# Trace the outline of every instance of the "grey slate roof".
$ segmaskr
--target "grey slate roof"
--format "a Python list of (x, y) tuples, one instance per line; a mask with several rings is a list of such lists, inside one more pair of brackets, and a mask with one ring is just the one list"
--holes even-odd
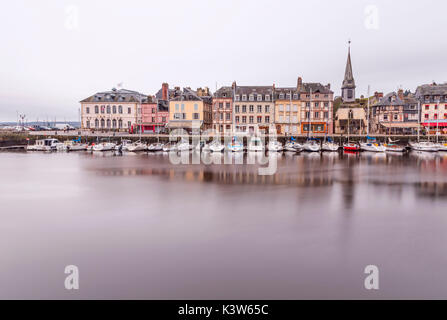
[(147, 100), (148, 96), (135, 91), (124, 89), (117, 89), (113, 88), (113, 89), (109, 91), (99, 92), (81, 101), (82, 102), (87, 102), (110, 103), (114, 103), (112, 102), (118, 103), (123, 102), (121, 103), (129, 102), (140, 103)]
[(203, 101), (207, 103), (211, 103), (212, 97), (210, 96), (198, 96), (196, 91), (193, 90), (189, 88), (183, 88), (183, 91), (179, 93), (177, 97), (172, 98), (171, 101)]
[(232, 98), (233, 96), (233, 88), (231, 87), (225, 86), (223, 87), (222, 87), (215, 92), (214, 95), (215, 98)]
[(419, 97), (429, 95), (438, 95), (443, 96), (447, 95), (447, 84), (426, 84), (419, 86), (416, 90), (416, 97)]
[(333, 90), (332, 92), (328, 87), (328, 86), (323, 85), (320, 83), (303, 83), (303, 89), (300, 91), (303, 93), (309, 93), (311, 88), (313, 94), (314, 93), (318, 93), (316, 92), (323, 94), (333, 94)]

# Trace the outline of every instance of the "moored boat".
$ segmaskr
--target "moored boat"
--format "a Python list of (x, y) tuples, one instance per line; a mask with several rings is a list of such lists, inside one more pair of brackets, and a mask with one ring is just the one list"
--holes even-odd
[(95, 151), (114, 151), (116, 146), (116, 144), (111, 142), (100, 142), (100, 143), (93, 145), (92, 150)]
[(49, 138), (47, 139), (42, 139), (36, 140), (35, 144), (33, 145), (27, 146), (27, 150), (32, 151), (53, 151), (57, 150), (57, 146), (61, 144), (58, 139)]
[(313, 139), (310, 139), (304, 144), (303, 149), (304, 147), (304, 151), (313, 152), (317, 152), (321, 151), (321, 147), (317, 140)]
[(147, 149), (147, 144), (144, 143), (140, 141), (137, 141), (127, 146), (127, 150), (131, 152), (135, 152), (146, 151)]
[(303, 147), (303, 146), (295, 141), (289, 141), (291, 142), (287, 142), (284, 147), (285, 150), (291, 152), (302, 152), (304, 148)]
[(268, 151), (279, 152), (283, 150), (284, 149), (282, 143), (276, 140), (270, 140), (267, 146)]
[(355, 152), (360, 151), (360, 145), (355, 143), (348, 142), (343, 145), (343, 150), (346, 151)]
[(154, 143), (148, 146), (148, 151), (152, 152), (161, 151), (163, 150), (163, 144), (161, 143)]
[(258, 137), (252, 137), (249, 142), (248, 145), (248, 151), (252, 151), (259, 152), (264, 151), (264, 146), (261, 139)]
[(439, 148), (435, 143), (428, 141), (422, 141), (420, 142), (410, 142), (409, 144), (412, 150), (417, 151), (432, 152), (436, 152), (440, 149)]

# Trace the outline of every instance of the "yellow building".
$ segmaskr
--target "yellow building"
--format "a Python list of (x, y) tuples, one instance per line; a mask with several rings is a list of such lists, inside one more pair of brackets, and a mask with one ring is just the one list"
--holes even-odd
[(300, 96), (299, 92), (295, 86), (290, 88), (275, 88), (275, 125), (277, 134), (296, 135), (301, 133), (300, 126), (301, 121), (300, 117), (300, 113), (301, 105)]
[(203, 95), (203, 91), (201, 89), (199, 94), (189, 88), (184, 88), (182, 92), (169, 101), (169, 128), (174, 129), (182, 128), (190, 132), (193, 127), (197, 127), (203, 130), (211, 129), (212, 125), (212, 97), (207, 95)]

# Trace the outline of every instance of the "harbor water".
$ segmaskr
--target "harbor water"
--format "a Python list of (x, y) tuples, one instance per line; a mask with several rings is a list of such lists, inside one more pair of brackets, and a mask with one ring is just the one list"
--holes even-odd
[[(210, 159), (221, 164), (172, 164), (165, 153), (81, 153), (0, 152), (0, 194), (1, 212), (0, 235), (0, 299), (33, 298), (216, 299), (334, 299), (447, 298), (447, 153), (371, 154), (323, 153), (281, 154), (276, 157), (277, 167), (274, 175), (258, 175), (258, 165), (248, 164), (248, 155), (212, 154)], [(365, 290), (366, 265), (375, 265), (380, 269), (380, 290)], [(79, 270), (79, 290), (65, 290), (66, 265), (76, 265)], [(224, 164), (225, 157), (231, 160), (242, 156), (242, 164)]]

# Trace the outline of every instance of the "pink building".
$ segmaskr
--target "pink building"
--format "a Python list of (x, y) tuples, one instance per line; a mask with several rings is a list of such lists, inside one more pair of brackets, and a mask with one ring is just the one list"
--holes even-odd
[(162, 88), (159, 92), (155, 97), (150, 96), (148, 99), (141, 104), (141, 120), (142, 132), (151, 133), (159, 133), (164, 131), (168, 122), (169, 116), (169, 102), (168, 98), (169, 88), (167, 83), (163, 83)]

